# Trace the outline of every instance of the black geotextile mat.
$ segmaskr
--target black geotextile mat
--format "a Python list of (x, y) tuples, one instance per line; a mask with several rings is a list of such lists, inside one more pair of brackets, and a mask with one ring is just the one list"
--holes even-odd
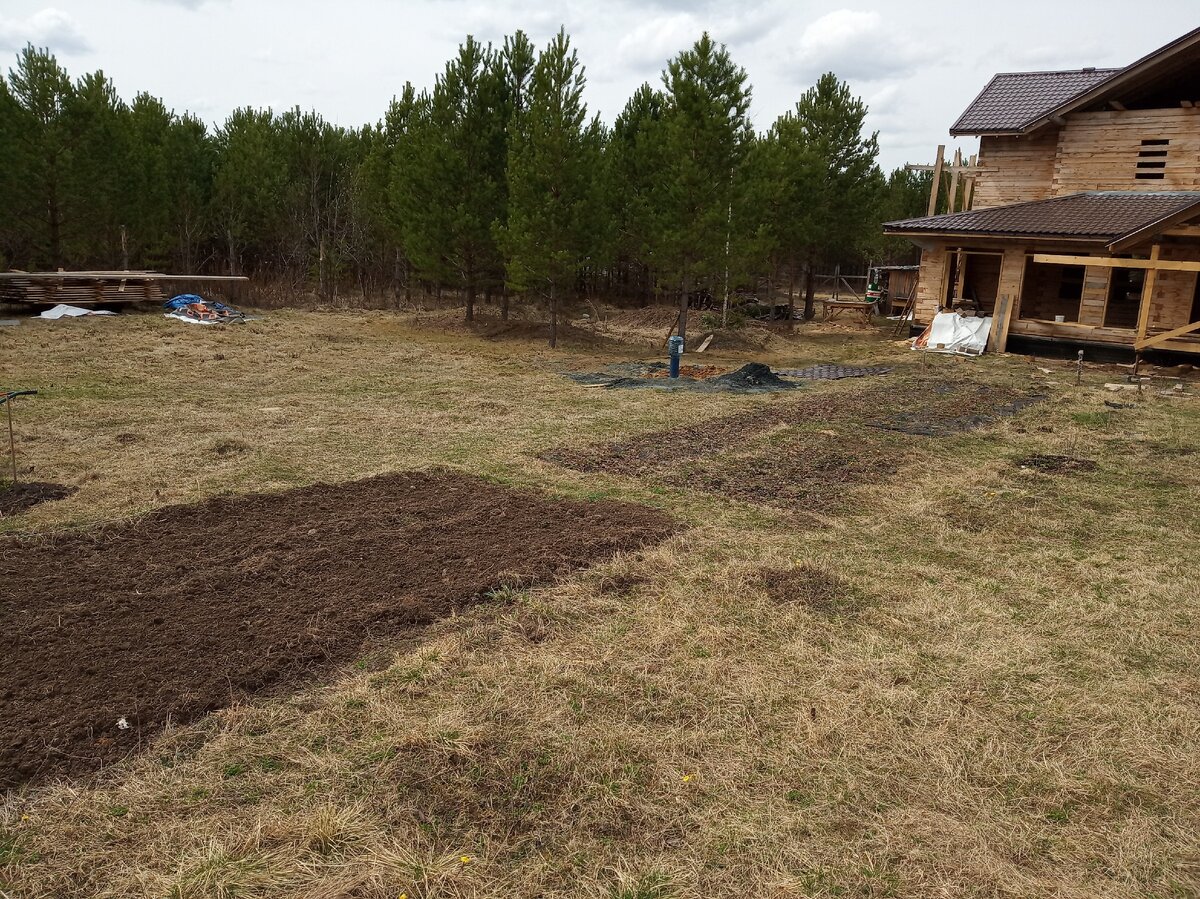
[[(801, 386), (781, 378), (767, 366), (761, 363), (749, 363), (736, 370), (719, 376), (695, 379), (682, 376), (674, 379), (615, 375), (616, 366), (609, 366), (610, 373), (567, 373), (568, 377), (579, 383), (604, 389), (641, 388), (651, 388), (705, 392), (766, 392), (795, 389)], [(641, 363), (641, 369), (644, 373), (650, 366)]]
[(780, 369), (775, 372), (786, 377), (809, 380), (836, 380), (840, 379), (882, 375), (891, 371), (891, 367), (859, 367), (822, 363), (802, 369)]

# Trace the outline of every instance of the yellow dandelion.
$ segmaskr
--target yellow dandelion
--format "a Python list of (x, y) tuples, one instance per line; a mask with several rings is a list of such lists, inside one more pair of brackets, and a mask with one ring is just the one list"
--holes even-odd
[(460, 862), (465, 865), (472, 863), (472, 859), (469, 855), (464, 855), (460, 857)]
[(22, 821), (26, 821), (30, 820), (30, 816), (28, 814), (24, 814), (20, 817)]
[(689, 774), (685, 774), (682, 778), (682, 782), (686, 783), (691, 781), (693, 775)]
[(403, 892), (399, 894), (398, 899), (408, 899), (407, 894), (406, 892)]

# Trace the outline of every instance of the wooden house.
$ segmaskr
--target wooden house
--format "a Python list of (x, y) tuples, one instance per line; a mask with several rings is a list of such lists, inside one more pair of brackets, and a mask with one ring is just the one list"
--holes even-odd
[(1123, 68), (997, 74), (959, 118), (949, 133), (980, 137), (978, 157), (970, 171), (974, 190), (969, 210), (886, 223), (884, 232), (909, 238), (923, 250), (913, 317), (922, 324), (965, 298), (993, 317), (989, 349), (1003, 352), (1011, 335), (1029, 341), (1050, 341), (1145, 350), (1200, 351), (1200, 28)]

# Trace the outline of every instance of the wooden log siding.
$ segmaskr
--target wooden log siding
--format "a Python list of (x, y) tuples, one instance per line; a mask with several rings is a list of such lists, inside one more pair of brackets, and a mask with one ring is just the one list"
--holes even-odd
[(1049, 128), (1033, 135), (1017, 137), (1007, 136), (985, 136), (981, 138), (977, 164), (982, 170), (975, 177), (972, 209), (982, 209), (1050, 197), (1055, 168), (1055, 161), (1058, 144), (1058, 130)]
[[(1150, 330), (1170, 330), (1190, 322), (1193, 303), (1195, 297), (1198, 272), (1159, 270), (1151, 303), (1149, 323)], [(1162, 245), (1161, 256), (1162, 260), (1192, 262), (1200, 261), (1200, 243), (1177, 244), (1168, 242)]]
[[(982, 170), (975, 179), (973, 208), (980, 209), (1093, 190), (1200, 190), (1200, 106), (1162, 109), (1105, 111), (1069, 115), (1063, 128), (1051, 126), (1027, 136), (982, 136), (977, 162)], [(1163, 179), (1137, 179), (1139, 155), (1144, 140), (1170, 140), (1168, 145), (1149, 148), (1166, 151)]]
[(1103, 326), (1109, 289), (1111, 269), (1097, 266), (1086, 266), (1078, 323), (1093, 326)]
[[(1134, 190), (1159, 191), (1200, 189), (1200, 107), (1082, 113), (1071, 115), (1059, 133), (1050, 192), (1055, 196), (1093, 190)], [(1161, 179), (1137, 179), (1139, 155), (1143, 140), (1169, 140), (1169, 144), (1148, 148), (1167, 151)]]
[(921, 261), (913, 315), (914, 321), (925, 325), (931, 321), (939, 306), (943, 304), (947, 287), (946, 281), (949, 269), (950, 252), (943, 245), (922, 251)]

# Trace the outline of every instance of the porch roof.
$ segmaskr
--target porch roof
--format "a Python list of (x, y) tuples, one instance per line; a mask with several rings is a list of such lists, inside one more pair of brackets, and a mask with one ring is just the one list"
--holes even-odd
[(1154, 192), (1096, 191), (969, 211), (889, 222), (883, 225), (884, 233), (904, 236), (991, 237), (1081, 241), (1103, 245), (1115, 252), (1147, 239), (1176, 224), (1200, 216), (1200, 192)]

